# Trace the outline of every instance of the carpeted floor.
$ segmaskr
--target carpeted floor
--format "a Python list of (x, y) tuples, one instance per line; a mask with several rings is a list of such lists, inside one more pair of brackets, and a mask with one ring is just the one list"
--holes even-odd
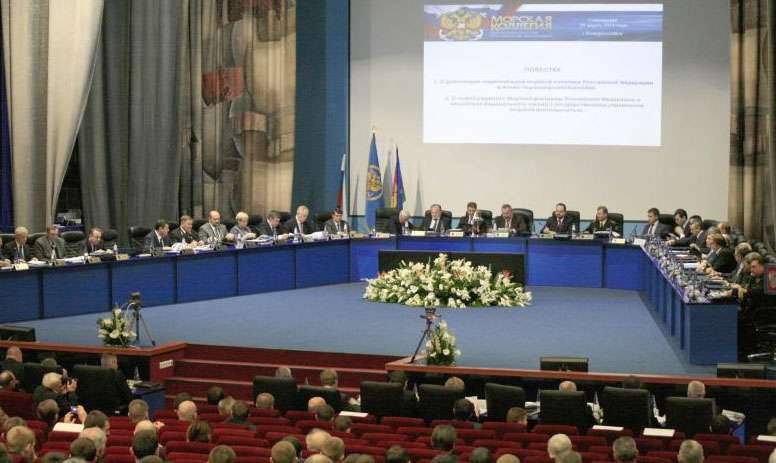
[[(462, 354), (458, 364), (464, 366), (538, 368), (540, 355), (576, 355), (590, 357), (590, 371), (668, 374), (714, 374), (713, 368), (692, 366), (685, 362), (665, 338), (636, 292), (618, 290), (533, 287), (534, 303), (530, 308), (442, 309), (442, 314), (457, 338)], [(249, 346), (337, 352), (351, 352), (410, 355), (424, 327), (420, 308), (366, 302), (361, 298), (364, 282), (149, 308), (142, 312), (158, 343), (178, 340), (204, 344)], [(23, 323), (35, 327), (39, 341), (87, 344), (99, 344), (96, 334), (96, 321), (98, 314), (57, 319), (39, 320)]]

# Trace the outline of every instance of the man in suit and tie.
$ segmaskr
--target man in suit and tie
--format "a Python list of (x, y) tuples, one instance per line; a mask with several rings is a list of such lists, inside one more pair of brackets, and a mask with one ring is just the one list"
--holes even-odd
[(208, 213), (208, 222), (200, 227), (199, 232), (199, 239), (205, 243), (214, 242), (217, 246), (225, 241), (233, 241), (234, 237), (230, 232), (229, 234), (225, 226), (220, 221), (221, 217), (219, 211), (213, 210)]
[(296, 211), (296, 215), (284, 224), (284, 229), (286, 233), (293, 234), (298, 232), (304, 235), (312, 234), (315, 231), (313, 225), (308, 221), (309, 213), (309, 209), (303, 205), (299, 205)]
[(553, 215), (548, 218), (542, 232), (543, 233), (551, 232), (552, 233), (564, 234), (571, 233), (572, 229), (572, 220), (566, 215), (567, 209), (565, 203), (557, 203)]
[(158, 220), (155, 224), (154, 230), (147, 235), (144, 240), (144, 249), (150, 252), (156, 250), (161, 251), (164, 247), (168, 247), (172, 245), (169, 236), (169, 224), (163, 220)]
[(193, 218), (187, 215), (180, 216), (180, 223), (179, 228), (177, 228), (170, 233), (171, 241), (178, 243), (183, 243), (189, 245), (199, 245), (201, 243), (195, 235), (193, 231)]
[(94, 253), (98, 251), (104, 251), (105, 247), (104, 243), (102, 239), (102, 228), (94, 227), (90, 229), (87, 239), (84, 244), (84, 251), (89, 254)]
[(487, 225), (479, 215), (478, 212), (478, 207), (476, 202), (468, 202), (467, 207), (466, 214), (459, 219), (459, 227), (463, 230), (465, 235), (479, 234), (487, 232)]
[(512, 206), (509, 204), (504, 204), (501, 208), (501, 215), (495, 218), (495, 227), (498, 229), (504, 229), (509, 231), (511, 235), (529, 232), (529, 225), (524, 216), (514, 214)]
[(654, 238), (664, 238), (672, 231), (669, 225), (659, 223), (659, 217), (660, 213), (658, 209), (653, 207), (648, 210), (647, 224), (644, 227), (642, 234), (644, 236)]
[(587, 228), (585, 231), (586, 233), (607, 232), (611, 231), (614, 236), (620, 236), (622, 233), (619, 224), (609, 218), (608, 213), (608, 208), (605, 206), (599, 206), (596, 211), (596, 217)]
[(288, 238), (286, 234), (281, 233), (281, 229), (280, 222), (281, 218), (279, 213), (275, 211), (271, 211), (266, 215), (266, 220), (261, 222), (256, 228), (257, 235), (262, 236), (267, 236), (271, 237), (275, 240)]
[(720, 273), (729, 273), (736, 269), (736, 263), (733, 251), (727, 247), (725, 238), (720, 233), (715, 233), (707, 236), (707, 247), (711, 250), (698, 270), (714, 271)]
[(343, 211), (339, 208), (335, 208), (332, 212), (332, 216), (329, 220), (325, 222), (324, 227), (324, 231), (325, 231), (332, 235), (339, 234), (347, 235), (350, 230), (348, 223), (342, 219), (343, 215)]
[(696, 219), (692, 218), (689, 221), (689, 227), (690, 233), (684, 237), (670, 240), (666, 243), (670, 246), (679, 247), (690, 247), (691, 244), (697, 244), (702, 238), (704, 242), (703, 246), (705, 246), (705, 236), (701, 236), (703, 231), (701, 222)]
[(36, 240), (33, 246), (33, 255), (39, 260), (51, 262), (54, 259), (64, 259), (66, 255), (65, 252), (65, 244), (63, 239), (59, 237), (58, 228), (53, 225), (46, 226), (46, 236), (43, 236)]
[(3, 248), (3, 254), (5, 258), (13, 262), (28, 261), (34, 258), (33, 254), (30, 248), (27, 244), (28, 234), (28, 230), (24, 227), (17, 227), (14, 232), (14, 240), (6, 244)]
[(388, 224), (388, 232), (393, 235), (410, 235), (413, 230), (418, 229), (411, 221), (411, 217), (409, 213), (405, 210), (401, 210), (395, 220), (390, 221)]
[(442, 234), (446, 229), (446, 225), (442, 216), (442, 209), (441, 205), (437, 204), (433, 204), (430, 209), (430, 214), (424, 218), (422, 228), (427, 231)]

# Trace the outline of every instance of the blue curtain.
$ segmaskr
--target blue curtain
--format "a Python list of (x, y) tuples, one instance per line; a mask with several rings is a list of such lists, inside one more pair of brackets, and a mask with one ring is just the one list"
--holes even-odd
[(13, 226), (13, 212), (11, 150), (10, 143), (10, 132), (8, 106), (5, 77), (3, 45), (3, 37), (2, 24), (0, 24), (0, 229), (9, 228)]

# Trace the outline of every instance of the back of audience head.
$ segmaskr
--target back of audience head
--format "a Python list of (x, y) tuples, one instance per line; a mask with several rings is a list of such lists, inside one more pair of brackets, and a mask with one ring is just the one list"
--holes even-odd
[(388, 382), (401, 384), (406, 386), (407, 381), (407, 377), (406, 372), (399, 370), (393, 370), (388, 373), (387, 378), (388, 378)]
[(179, 406), (182, 402), (187, 401), (194, 401), (193, 397), (190, 393), (186, 392), (182, 392), (178, 394), (174, 397), (173, 404), (173, 408), (177, 410)]
[(29, 459), (34, 456), (36, 441), (34, 432), (29, 427), (19, 425), (11, 428), (6, 434), (6, 447), (9, 452), (25, 456)]
[(49, 452), (40, 459), (41, 463), (62, 463), (68, 459), (66, 454), (56, 451), (58, 452)]
[(270, 410), (274, 409), (274, 398), (272, 394), (264, 392), (257, 395), (255, 402), (255, 406), (257, 409)]
[(178, 418), (181, 421), (186, 421), (190, 422), (194, 421), (197, 417), (197, 407), (195, 403), (191, 400), (187, 400), (180, 403), (176, 409)]
[(616, 439), (613, 443), (612, 450), (614, 461), (618, 463), (626, 463), (635, 462), (638, 456), (638, 449), (635, 440), (631, 437), (627, 436), (623, 436)]
[(449, 425), (438, 425), (433, 428), (431, 439), (432, 448), (435, 449), (449, 451), (454, 448), (456, 437), (456, 431), (454, 427)]
[(469, 463), (491, 463), (491, 454), (489, 449), (484, 447), (478, 447), (473, 450), (470, 454), (469, 459)]
[(453, 415), (455, 420), (463, 421), (467, 421), (473, 418), (475, 413), (474, 406), (468, 399), (463, 398), (455, 401), (453, 409)]
[(206, 391), (207, 405), (218, 405), (219, 401), (223, 399), (225, 395), (223, 388), (216, 386), (212, 386)]
[(711, 422), (710, 429), (711, 433), (716, 434), (730, 434), (731, 429), (731, 425), (730, 421), (726, 416), (722, 414), (718, 414), (713, 417)]
[(236, 400), (232, 408), (232, 416), (237, 419), (241, 421), (247, 421), (250, 413), (250, 410), (247, 403), (241, 400)]
[(455, 376), (452, 376), (445, 381), (444, 387), (448, 389), (459, 390), (463, 391), (465, 389), (465, 385), (464, 381), (460, 378)]
[(315, 416), (317, 421), (328, 422), (332, 421), (335, 416), (335, 412), (334, 408), (327, 404), (316, 407), (315, 412)]
[(17, 426), (27, 426), (26, 420), (20, 417), (9, 417), (3, 425), (3, 433), (6, 437), (11, 429)]
[(356, 463), (359, 458), (360, 458), (361, 454), (355, 453), (349, 453), (345, 458), (342, 463)]
[(207, 443), (211, 442), (212, 436), (211, 426), (205, 420), (196, 420), (188, 426), (186, 433), (186, 442), (200, 442)]
[(322, 386), (325, 387), (336, 388), (338, 384), (338, 376), (336, 370), (331, 368), (327, 368), (322, 370), (320, 374), (320, 381)]
[(142, 430), (135, 433), (132, 440), (131, 451), (137, 461), (147, 456), (152, 455), (158, 456), (159, 447), (159, 443), (156, 431), (146, 430)]
[(528, 417), (527, 411), (521, 407), (512, 407), (507, 411), (506, 418), (506, 423), (513, 423), (527, 425)]
[(456, 455), (450, 454), (440, 454), (432, 458), (432, 463), (457, 463), (458, 459)]
[(558, 390), (564, 392), (576, 392), (577, 388), (576, 384), (572, 381), (564, 381), (559, 384)]
[(289, 435), (280, 440), (283, 442), (287, 442), (293, 446), (298, 459), (301, 458), (301, 455), (304, 448), (302, 444), (299, 439), (295, 436)]
[(398, 445), (393, 445), (386, 450), (384, 458), (385, 463), (410, 463), (410, 457), (407, 451), (402, 447)]
[(96, 460), (97, 454), (97, 450), (93, 441), (87, 438), (79, 437), (72, 441), (70, 445), (70, 458), (79, 458), (85, 461), (92, 462)]
[(156, 434), (157, 433), (157, 429), (153, 422), (149, 420), (142, 420), (135, 424), (135, 428), (134, 429), (133, 434), (137, 434), (144, 431), (150, 431)]
[(375, 463), (375, 460), (373, 456), (366, 454), (359, 454), (357, 458), (355, 459), (354, 463)]
[(704, 398), (706, 393), (705, 389), (705, 385), (700, 381), (694, 380), (689, 383), (687, 389), (687, 398)]
[(324, 443), (321, 449), (321, 453), (329, 458), (334, 462), (339, 462), (344, 458), (345, 448), (344, 442), (341, 438), (335, 437), (329, 437)]
[(289, 367), (285, 366), (279, 366), (275, 371), (275, 377), (282, 378), (293, 378), (292, 370)]
[(703, 447), (695, 440), (684, 440), (681, 445), (677, 457), (679, 463), (703, 463), (704, 457)]
[(572, 449), (572, 444), (570, 438), (565, 434), (555, 434), (548, 440), (547, 445), (548, 454), (551, 459), (555, 459), (559, 455), (568, 451)]
[(496, 463), (521, 463), (519, 458), (516, 456), (512, 454), (502, 454), (496, 461)]
[(314, 454), (310, 455), (306, 460), (305, 458), (305, 463), (333, 463), (331, 459), (323, 454), (317, 453), (318, 454)]
[(17, 346), (10, 346), (6, 351), (5, 359), (9, 359), (14, 360), (20, 363), (24, 362), (21, 349)]
[(219, 415), (224, 416), (231, 416), (233, 407), (236, 401), (232, 396), (228, 396), (219, 401), (218, 406), (218, 411)]
[(329, 433), (325, 431), (318, 428), (313, 428), (306, 436), (306, 447), (308, 451), (313, 452), (319, 452), (322, 448), (327, 439), (331, 437)]
[(333, 420), (333, 430), (337, 432), (342, 432), (349, 433), (351, 429), (352, 425), (352, 420), (349, 416), (339, 415)]
[(55, 368), (59, 366), (57, 362), (54, 358), (50, 357), (47, 357), (40, 361), (41, 366), (49, 368)]
[(40, 402), (36, 408), (36, 417), (47, 424), (49, 428), (53, 428), (54, 424), (58, 421), (60, 410), (56, 401), (52, 399), (48, 399)]
[(18, 385), (18, 381), (15, 376), (13, 372), (8, 370), (0, 372), (0, 389), (11, 391), (17, 390)]
[(105, 453), (106, 446), (107, 440), (107, 436), (103, 430), (98, 427), (91, 427), (83, 429), (79, 435), (79, 437), (91, 440), (94, 444), (96, 451), (98, 460), (101, 460)]
[(624, 378), (622, 384), (622, 388), (627, 389), (642, 389), (643, 387), (642, 381), (637, 377), (633, 375), (629, 375)]
[(557, 455), (555, 459), (556, 463), (582, 463), (582, 459), (581, 454), (573, 450), (570, 450)]
[(297, 452), (294, 446), (290, 442), (284, 441), (279, 441), (271, 448), (271, 463), (296, 463), (297, 459)]
[(86, 416), (86, 418), (83, 424), (84, 428), (88, 428), (95, 427), (99, 428), (108, 434), (110, 427), (108, 418), (106, 414), (98, 410), (91, 410)]
[(236, 463), (236, 454), (232, 448), (228, 446), (224, 445), (218, 445), (213, 448), (210, 452), (208, 458), (208, 463)]
[(128, 416), (132, 422), (136, 424), (141, 421), (149, 419), (149, 408), (148, 403), (141, 399), (134, 399), (129, 403), (128, 408)]
[(308, 412), (313, 413), (315, 413), (317, 409), (319, 406), (326, 405), (326, 401), (322, 397), (316, 396), (309, 399), (307, 405)]
[(155, 455), (150, 455), (140, 459), (140, 463), (164, 463), (164, 462), (159, 456)]

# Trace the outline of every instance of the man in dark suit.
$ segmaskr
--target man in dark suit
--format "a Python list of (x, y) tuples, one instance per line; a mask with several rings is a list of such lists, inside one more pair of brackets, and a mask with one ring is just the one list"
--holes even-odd
[(84, 244), (84, 252), (91, 254), (97, 251), (105, 250), (105, 246), (102, 237), (102, 228), (94, 227), (90, 229), (88, 237)]
[(2, 370), (6, 370), (12, 372), (17, 379), (23, 378), (23, 358), (21, 349), (16, 346), (12, 346), (7, 349), (5, 358), (2, 364)]
[(200, 227), (199, 232), (199, 240), (206, 243), (211, 241), (216, 243), (217, 245), (223, 243), (223, 241), (234, 241), (234, 236), (228, 232), (225, 225), (221, 223), (221, 217), (219, 211), (213, 210), (208, 213), (208, 222)]
[(705, 235), (701, 236), (703, 231), (701, 223), (695, 219), (689, 219), (690, 225), (690, 233), (681, 238), (670, 240), (666, 243), (670, 246), (679, 247), (690, 247), (691, 244), (699, 244), (700, 240), (703, 240), (703, 247), (705, 247)]
[(163, 220), (158, 220), (155, 224), (154, 230), (153, 230), (144, 238), (144, 248), (146, 251), (161, 250), (165, 247), (171, 246), (172, 244), (169, 238), (169, 224)]
[(284, 232), (289, 234), (300, 233), (304, 235), (312, 234), (315, 230), (313, 225), (308, 221), (309, 213), (309, 209), (303, 205), (299, 205), (296, 211), (296, 215), (287, 221), (283, 226)]
[(410, 221), (411, 217), (409, 213), (405, 210), (401, 210), (394, 220), (389, 221), (388, 226), (388, 232), (393, 235), (409, 235), (411, 231), (418, 228)]
[(487, 232), (487, 225), (478, 213), (478, 207), (476, 202), (468, 202), (467, 207), (466, 214), (459, 219), (459, 227), (463, 230), (465, 235), (479, 234)]
[(642, 233), (643, 236), (657, 238), (657, 237), (662, 238), (666, 237), (672, 231), (670, 226), (660, 223), (659, 220), (660, 211), (656, 208), (650, 208), (648, 211), (647, 223), (644, 227)]
[(608, 213), (608, 208), (605, 206), (599, 206), (596, 211), (596, 217), (590, 224), (585, 231), (586, 233), (605, 232), (611, 231), (615, 236), (620, 236), (622, 233), (619, 224), (609, 218)]
[(544, 233), (549, 232), (563, 234), (570, 233), (572, 230), (572, 221), (566, 214), (567, 209), (565, 203), (557, 203), (553, 214), (548, 218), (542, 231)]
[(6, 243), (3, 249), (3, 255), (9, 260), (13, 262), (33, 260), (33, 254), (29, 246), (27, 245), (28, 231), (25, 227), (17, 227), (15, 230), (15, 236), (13, 241)]
[(78, 405), (78, 398), (76, 394), (77, 386), (77, 380), (72, 378), (68, 380), (67, 384), (63, 384), (63, 378), (61, 374), (57, 373), (46, 373), (42, 379), (41, 385), (34, 390), (32, 397), (33, 403), (37, 405), (39, 403), (50, 399), (56, 401), (59, 406), (60, 412), (63, 415), (70, 411), (71, 405)]
[(237, 400), (234, 404), (231, 411), (231, 417), (224, 422), (227, 424), (236, 424), (245, 427), (246, 429), (255, 430), (256, 427), (249, 419), (250, 410), (247, 404), (241, 400)]
[(530, 232), (529, 225), (524, 216), (514, 214), (512, 206), (509, 204), (504, 204), (501, 208), (501, 215), (495, 218), (494, 222), (497, 229), (505, 229), (509, 231), (511, 235)]
[(325, 231), (332, 235), (342, 234), (346, 235), (350, 230), (349, 224), (342, 219), (343, 215), (343, 211), (339, 208), (335, 208), (332, 212), (332, 216), (329, 220), (325, 222), (324, 227), (324, 231)]
[(66, 255), (65, 252), (65, 244), (63, 239), (59, 237), (58, 228), (53, 225), (46, 226), (46, 236), (43, 236), (36, 240), (33, 246), (33, 255), (39, 260), (51, 262), (52, 258), (57, 259), (64, 259)]
[(285, 236), (281, 231), (280, 218), (280, 214), (275, 211), (272, 211), (267, 214), (266, 220), (261, 222), (256, 228), (256, 232), (258, 236), (269, 236), (275, 239), (284, 238)]
[(132, 393), (127, 384), (127, 380), (123, 373), (118, 367), (118, 360), (115, 354), (106, 353), (101, 356), (101, 366), (112, 370), (115, 372), (114, 377), (115, 388), (119, 399), (119, 410), (126, 411), (129, 403), (132, 399)]
[(729, 273), (736, 269), (736, 263), (733, 251), (726, 246), (726, 242), (723, 236), (717, 232), (707, 237), (707, 245), (710, 251), (706, 257), (704, 267), (719, 273)]
[(441, 205), (437, 204), (433, 204), (430, 209), (429, 215), (425, 216), (423, 222), (422, 229), (430, 232), (439, 233), (443, 233), (447, 228), (444, 220), (442, 216), (442, 209)]
[(180, 216), (180, 223), (179, 228), (177, 228), (170, 233), (171, 240), (175, 243), (196, 244), (200, 243), (197, 236), (193, 233), (193, 218), (187, 215)]

